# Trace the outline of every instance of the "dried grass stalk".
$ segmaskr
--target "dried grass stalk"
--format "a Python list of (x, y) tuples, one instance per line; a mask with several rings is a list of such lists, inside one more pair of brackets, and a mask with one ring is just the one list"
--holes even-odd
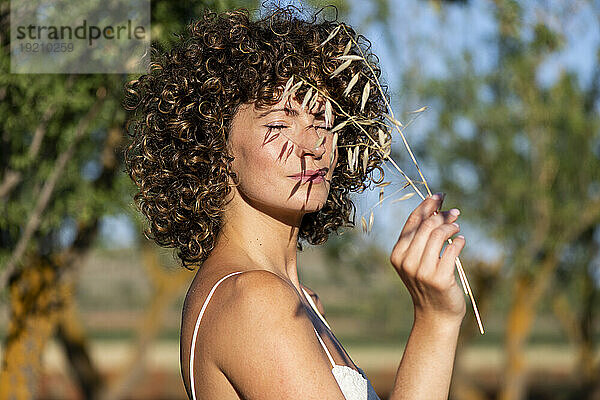
[(412, 114), (416, 113), (420, 113), (424, 111), (429, 107), (426, 106), (424, 106), (416, 110), (410, 112), (408, 112)]
[(323, 136), (320, 137), (315, 144), (314, 149), (317, 149), (323, 142), (325, 138), (324, 134)]
[(346, 88), (343, 93), (343, 96), (348, 96), (351, 90), (357, 82), (360, 76), (360, 73), (356, 73), (352, 78), (348, 84)]
[(335, 153), (337, 153), (337, 152), (338, 132), (335, 132), (332, 141), (332, 150), (330, 154), (330, 158), (329, 167), (331, 169), (333, 165), (333, 162), (335, 157)]
[(284, 91), (282, 95), (282, 99), (286, 97), (293, 83), (294, 77), (292, 77), (294, 76), (290, 77), (286, 83), (285, 88), (284, 86)]
[(308, 103), (308, 102), (311, 98), (313, 91), (312, 87), (310, 87), (308, 91), (306, 93), (303, 99), (303, 101), (301, 107), (303, 109), (305, 109)]
[(416, 193), (412, 192), (404, 195), (398, 199), (393, 200), (391, 203), (391, 204), (402, 201), (407, 200), (414, 196), (415, 194)]
[(385, 139), (385, 135), (382, 129), (380, 128), (378, 128), (378, 137), (379, 143), (382, 148), (386, 146)]
[(325, 45), (328, 42), (335, 37), (340, 30), (341, 26), (342, 25), (338, 25), (320, 45), (321, 46)]
[(353, 61), (356, 60), (364, 60), (361, 56), (355, 55), (341, 55), (343, 56), (336, 57), (336, 59), (343, 60)]
[(384, 117), (389, 120), (392, 124), (394, 126), (396, 126), (402, 128), (403, 126), (403, 124), (399, 121), (394, 118), (395, 117), (388, 115), (390, 114), (384, 114)]
[(362, 95), (360, 111), (363, 112), (364, 112), (364, 108), (368, 99), (370, 92), (370, 83), (368, 80), (364, 87)]
[(352, 44), (352, 40), (349, 40), (345, 47), (343, 54), (343, 55), (347, 55), (349, 52), (351, 48)]
[(292, 86), (287, 94), (288, 97), (293, 97), (295, 93), (302, 85), (302, 81), (300, 81), (298, 82)]
[(332, 78), (336, 76), (348, 67), (349, 67), (352, 62), (352, 60), (348, 60), (344, 62), (340, 65), (340, 66), (336, 68), (332, 74), (331, 73), (330, 78)]
[(334, 127), (331, 132), (336, 132), (342, 129), (348, 124), (349, 120), (346, 120), (342, 122)]
[(327, 126), (331, 126), (332, 125), (333, 117), (333, 112), (331, 102), (329, 99), (327, 99), (325, 105), (325, 123)]
[(317, 100), (318, 102), (319, 95), (318, 91), (316, 92), (315, 92), (310, 101), (309, 106), (308, 105), (309, 110), (311, 110), (315, 107)]
[[(337, 75), (345, 69), (354, 61), (363, 62), (371, 73), (371, 77), (365, 84), (362, 91), (360, 113), (363, 113), (371, 91), (370, 79), (372, 79), (386, 106), (390, 110), (390, 114), (384, 114), (385, 118), (390, 122), (391, 126), (385, 125), (386, 129), (396, 129), (401, 136), (404, 144), (418, 172), (421, 179), (420, 183), (424, 185), (429, 195), (431, 195), (431, 191), (414, 155), (402, 131), (405, 126), (394, 117), (394, 113), (385, 95), (373, 68), (365, 58), (365, 54), (354, 38), (344, 28), (344, 34), (348, 36), (349, 40), (346, 45), (343, 55), (337, 59), (345, 61), (333, 72)], [(410, 199), (416, 192), (422, 199), (426, 198), (413, 181), (398, 165), (390, 156), (391, 152), (391, 139), (387, 140), (386, 130), (378, 129), (376, 139), (362, 126), (376, 123), (380, 123), (347, 113), (340, 105), (324, 93), (325, 98), (335, 104), (343, 115), (348, 118), (346, 123), (353, 123), (372, 143), (375, 150), (380, 152), (381, 157), (390, 163), (406, 179), (406, 183), (402, 189), (411, 186), (415, 192), (406, 194), (391, 203)], [(458, 256), (455, 262), (463, 288), (470, 298), (480, 331), (483, 335), (484, 331), (474, 297)], [(352, 174), (358, 167), (358, 159), (359, 145), (347, 148), (348, 168)], [(348, 96), (359, 79), (360, 73), (356, 73), (343, 92), (343, 96)], [(373, 210), (371, 214), (368, 225), (363, 215), (361, 219), (363, 231), (369, 232), (373, 223)], [(326, 43), (338, 34), (341, 27), (340, 24), (330, 33), (328, 37), (321, 45)], [(317, 91), (311, 100), (311, 104), (315, 103), (319, 92), (317, 88), (306, 82)], [(360, 54), (352, 55), (348, 54), (354, 44)], [(413, 114), (425, 111), (428, 107), (423, 107), (412, 112)], [(365, 169), (365, 161), (368, 165), (367, 157), (363, 157), (363, 169)], [(383, 200), (383, 188), (380, 192), (380, 204)], [(337, 127), (337, 131), (343, 128), (341, 124)], [(368, 155), (368, 146), (364, 154)], [(290, 82), (286, 87), (292, 87)], [(452, 243), (451, 238), (447, 242)]]

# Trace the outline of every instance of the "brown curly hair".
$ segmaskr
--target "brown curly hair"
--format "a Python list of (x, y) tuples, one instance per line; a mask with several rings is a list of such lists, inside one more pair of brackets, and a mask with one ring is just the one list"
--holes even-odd
[[(384, 99), (377, 91), (372, 90), (363, 111), (360, 111), (363, 86), (370, 80), (371, 87), (380, 76), (379, 59), (370, 51), (371, 43), (347, 25), (334, 19), (317, 22), (318, 10), (308, 22), (297, 15), (298, 8), (276, 6), (267, 16), (252, 21), (247, 8), (219, 13), (206, 10), (201, 18), (190, 23), (178, 42), (168, 53), (152, 48), (152, 60), (147, 73), (125, 85), (124, 109), (134, 112), (128, 122), (128, 130), (131, 141), (125, 150), (125, 164), (127, 172), (139, 190), (134, 197), (137, 206), (150, 222), (144, 236), (162, 246), (177, 249), (177, 254), (184, 267), (202, 263), (212, 250), (221, 227), (226, 197), (232, 190), (227, 177), (237, 178), (231, 169), (232, 156), (227, 152), (226, 143), (232, 119), (241, 103), (254, 102), (258, 108), (274, 105), (281, 99), (282, 88), (291, 76), (301, 76), (325, 93), (350, 115), (357, 115), (380, 122), (387, 111)], [(303, 215), (298, 238), (314, 245), (326, 242), (330, 233), (343, 226), (354, 226), (355, 207), (349, 196), (351, 191), (362, 192), (373, 182), (383, 181), (382, 154), (372, 151), (369, 157), (367, 171), (358, 168), (352, 171), (341, 156), (333, 174), (328, 199), (321, 210)], [(358, 54), (357, 44), (374, 70), (375, 78), (364, 62), (352, 62), (350, 66), (334, 77), (329, 76), (343, 62), (336, 58), (344, 53), (350, 37), (342, 32), (347, 32), (356, 40), (348, 54)], [(348, 123), (339, 133), (338, 148), (370, 143), (370, 139), (354, 124)], [(355, 73), (361, 75), (348, 96), (342, 94)], [(373, 137), (377, 137), (377, 125), (364, 125), (364, 129)], [(304, 85), (294, 94), (301, 100), (309, 87)], [(321, 46), (334, 29), (339, 26), (341, 32)], [(337, 123), (346, 120), (334, 105)], [(373, 181), (371, 171), (379, 169), (380, 180)], [(382, 85), (382, 90), (387, 99), (387, 86)], [(302, 251), (300, 239), (296, 247)]]

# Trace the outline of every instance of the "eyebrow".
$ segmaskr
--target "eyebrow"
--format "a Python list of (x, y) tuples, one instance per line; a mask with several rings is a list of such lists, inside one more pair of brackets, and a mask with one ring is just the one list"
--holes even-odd
[[(259, 114), (259, 118), (262, 118), (271, 113), (276, 112), (284, 111), (286, 114), (290, 114), (293, 116), (298, 116), (299, 112), (295, 109), (291, 108), (276, 108), (278, 109), (273, 109), (263, 112)], [(323, 109), (322, 111), (312, 114), (316, 117), (320, 117), (324, 115), (325, 111)]]
[(259, 114), (259, 118), (261, 118), (271, 113), (276, 112), (283, 111), (287, 113), (285, 114), (292, 114), (290, 115), (295, 116), (299, 115), (298, 111), (294, 109), (288, 108), (279, 108), (275, 109), (272, 109), (265, 112)]

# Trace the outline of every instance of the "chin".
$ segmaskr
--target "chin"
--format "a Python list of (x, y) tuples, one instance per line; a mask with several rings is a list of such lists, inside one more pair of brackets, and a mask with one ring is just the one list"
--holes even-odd
[(320, 184), (318, 185), (313, 185), (308, 191), (308, 186), (298, 189), (287, 201), (287, 205), (288, 207), (303, 211), (308, 213), (318, 211), (326, 204), (329, 192), (328, 188)]
[(310, 199), (308, 202), (304, 201), (298, 201), (298, 206), (293, 208), (304, 213), (311, 213), (316, 212), (322, 209), (326, 203), (326, 199)]
[(327, 201), (328, 191), (325, 187), (317, 188), (313, 186), (309, 192), (305, 189), (298, 189), (289, 199), (287, 195), (283, 195), (284, 191), (275, 196), (269, 196), (269, 191), (264, 189), (260, 190), (248, 191), (240, 190), (236, 188), (237, 193), (245, 202), (253, 207), (273, 216), (278, 215), (286, 215), (290, 217), (295, 214), (299, 213), (304, 214), (316, 212), (323, 208)]

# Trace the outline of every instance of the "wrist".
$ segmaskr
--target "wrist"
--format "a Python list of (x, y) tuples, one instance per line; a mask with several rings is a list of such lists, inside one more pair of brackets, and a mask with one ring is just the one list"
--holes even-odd
[(459, 315), (443, 315), (420, 312), (415, 308), (413, 328), (426, 332), (444, 334), (456, 336), (460, 330), (464, 317), (464, 313)]

